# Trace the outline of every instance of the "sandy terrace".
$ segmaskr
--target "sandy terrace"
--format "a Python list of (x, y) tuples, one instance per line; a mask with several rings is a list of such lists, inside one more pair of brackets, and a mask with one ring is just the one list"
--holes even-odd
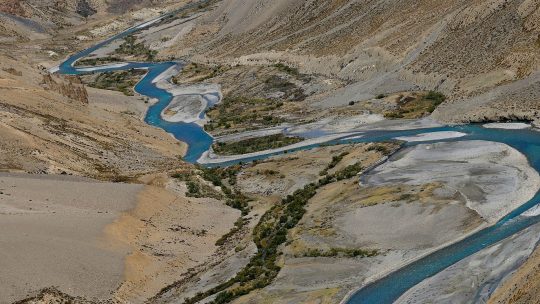
[(148, 176), (143, 178), (144, 185), (105, 183), (79, 177), (2, 173), (0, 177), (0, 225), (2, 230), (0, 254), (2, 267), (0, 293), (0, 303), (8, 303), (35, 295), (43, 288), (56, 287), (67, 294), (97, 300), (115, 299), (122, 302), (141, 303), (155, 295), (163, 288), (187, 276), (191, 276), (190, 270), (204, 265), (218, 259), (216, 240), (231, 229), (238, 216), (239, 212), (214, 199), (189, 199), (185, 197), (185, 185), (161, 176)]
[(234, 223), (240, 215), (238, 211), (227, 206), (222, 202), (214, 199), (204, 198), (185, 198), (186, 187), (184, 183), (170, 180), (163, 176), (149, 177), (146, 181), (149, 185), (139, 194), (137, 207), (124, 214), (112, 224), (107, 227), (105, 233), (109, 241), (115, 244), (119, 243), (127, 245), (131, 250), (125, 261), (124, 282), (116, 292), (115, 297), (131, 303), (141, 303), (152, 297), (165, 287), (190, 275), (190, 269), (206, 264), (215, 259), (218, 248), (215, 244), (218, 239), (232, 228)]
[(0, 266), (2, 270), (0, 277), (0, 303), (9, 303), (23, 298), (29, 293), (46, 287), (57, 286), (63, 291), (76, 296), (85, 296), (91, 298), (105, 299), (118, 287), (122, 280), (124, 268), (123, 257), (127, 252), (127, 248), (120, 246), (112, 248), (103, 239), (102, 230), (121, 213), (135, 206), (137, 193), (143, 188), (139, 185), (104, 183), (78, 177), (16, 174), (2, 173), (0, 177), (0, 224), (2, 232), (0, 239)]

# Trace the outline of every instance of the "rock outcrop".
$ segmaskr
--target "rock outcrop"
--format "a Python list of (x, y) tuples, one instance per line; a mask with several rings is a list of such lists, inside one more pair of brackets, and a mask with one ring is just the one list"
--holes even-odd
[(63, 77), (50, 74), (44, 74), (43, 77), (43, 85), (45, 89), (54, 91), (74, 101), (84, 104), (88, 104), (88, 94), (84, 85), (78, 77), (74, 76), (63, 76)]

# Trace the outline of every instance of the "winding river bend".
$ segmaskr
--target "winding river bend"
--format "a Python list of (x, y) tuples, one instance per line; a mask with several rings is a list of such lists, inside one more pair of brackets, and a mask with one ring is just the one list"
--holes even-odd
[[(532, 199), (510, 213), (494, 225), (477, 232), (466, 238), (426, 256), (356, 291), (346, 302), (351, 304), (368, 303), (392, 303), (410, 288), (461, 260), (479, 251), (540, 222), (540, 216), (523, 216), (524, 212), (540, 203), (540, 193), (537, 193)], [(146, 69), (148, 72), (135, 88), (137, 93), (159, 100), (148, 109), (144, 122), (163, 129), (190, 146), (184, 160), (195, 163), (203, 153), (210, 148), (214, 139), (195, 123), (172, 123), (161, 119), (161, 113), (171, 101), (173, 96), (165, 90), (158, 88), (154, 80), (171, 68), (181, 68), (182, 62), (165, 62), (151, 63), (132, 62), (94, 67), (74, 67), (75, 62), (117, 39), (123, 38), (137, 31), (144, 29), (174, 13), (170, 13), (159, 18), (131, 28), (77, 54), (69, 58), (59, 66), (58, 72), (65, 74), (79, 74), (134, 69)], [(359, 131), (357, 135), (362, 135), (362, 137), (348, 135), (351, 139), (343, 138), (327, 142), (328, 145), (346, 142), (371, 142), (387, 140), (402, 136), (408, 136), (441, 131), (458, 131), (467, 135), (458, 139), (448, 139), (432, 141), (483, 140), (505, 143), (524, 153), (535, 170), (540, 171), (540, 133), (530, 129), (518, 130), (486, 129), (479, 125), (466, 125), (464, 126), (447, 126), (434, 128), (393, 131)], [(246, 161), (268, 157), (273, 154), (269, 153), (255, 157), (242, 159)], [(241, 160), (230, 162), (224, 162), (217, 165), (228, 165)], [(317, 145), (311, 145), (297, 149), (308, 149)], [(183, 8), (191, 8), (201, 2)], [(407, 143), (412, 146), (417, 143)]]

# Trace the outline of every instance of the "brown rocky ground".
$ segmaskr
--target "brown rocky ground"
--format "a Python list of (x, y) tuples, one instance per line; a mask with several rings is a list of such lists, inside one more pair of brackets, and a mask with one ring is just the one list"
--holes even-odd
[[(0, 99), (2, 122), (2, 154), (1, 167), (5, 170), (19, 170), (32, 173), (75, 173), (98, 178), (112, 179), (127, 178), (160, 170), (180, 164), (179, 158), (184, 152), (185, 147), (163, 131), (150, 127), (140, 120), (140, 115), (134, 115), (132, 111), (100, 102), (101, 91), (92, 90), (88, 93), (83, 86), (68, 79), (45, 75), (18, 61), (3, 56), (0, 74), (0, 89), (2, 93)], [(107, 99), (121, 100), (125, 97), (115, 93), (108, 93)], [(142, 100), (133, 97), (131, 101), (135, 110), (137, 103), (143, 104)], [(19, 72), (21, 76), (3, 71), (7, 69), (13, 69)]]
[(488, 303), (507, 304), (513, 303), (515, 304), (536, 303), (540, 303), (540, 295), (538, 291), (540, 290), (540, 250), (536, 249), (526, 262), (506, 281), (498, 288), (490, 299)]

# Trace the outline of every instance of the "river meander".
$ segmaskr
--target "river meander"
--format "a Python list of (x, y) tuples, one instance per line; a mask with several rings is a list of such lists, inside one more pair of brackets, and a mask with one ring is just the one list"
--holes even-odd
[[(477, 232), (466, 238), (426, 256), (360, 289), (349, 298), (347, 303), (353, 304), (364, 303), (391, 303), (412, 287), (429, 277), (434, 275), (457, 262), (526, 228), (540, 221), (540, 216), (525, 216), (521, 213), (540, 203), (540, 196), (538, 192), (531, 200), (509, 214), (494, 225)], [(194, 123), (173, 123), (162, 120), (161, 113), (171, 101), (173, 97), (170, 93), (157, 87), (153, 80), (169, 69), (183, 64), (178, 62), (150, 62), (146, 63), (134, 62), (89, 68), (73, 67), (76, 61), (117, 39), (121, 39), (137, 31), (151, 26), (151, 22), (133, 27), (105, 41), (72, 56), (59, 66), (59, 73), (68, 74), (82, 74), (96, 71), (100, 72), (133, 69), (146, 69), (148, 72), (135, 88), (136, 92), (158, 100), (148, 109), (145, 120), (148, 124), (161, 128), (189, 146), (184, 159), (194, 164), (205, 151), (209, 149), (213, 141), (212, 137), (204, 131), (202, 127)], [(540, 133), (531, 129), (516, 130), (488, 129), (477, 124), (458, 126), (446, 126), (434, 128), (393, 131), (360, 131), (354, 136), (348, 135), (351, 139), (343, 138), (330, 141), (324, 144), (335, 144), (347, 142), (372, 142), (393, 139), (397, 137), (408, 136), (441, 131), (455, 131), (465, 133), (465, 137), (435, 140), (432, 142), (464, 140), (483, 140), (499, 142), (512, 146), (525, 155), (536, 170), (540, 171)], [(265, 158), (273, 154), (269, 153), (254, 157), (216, 164), (222, 166), (243, 161)], [(311, 145), (291, 150), (312, 148), (318, 145)], [(419, 143), (410, 142), (405, 145), (414, 145)]]

